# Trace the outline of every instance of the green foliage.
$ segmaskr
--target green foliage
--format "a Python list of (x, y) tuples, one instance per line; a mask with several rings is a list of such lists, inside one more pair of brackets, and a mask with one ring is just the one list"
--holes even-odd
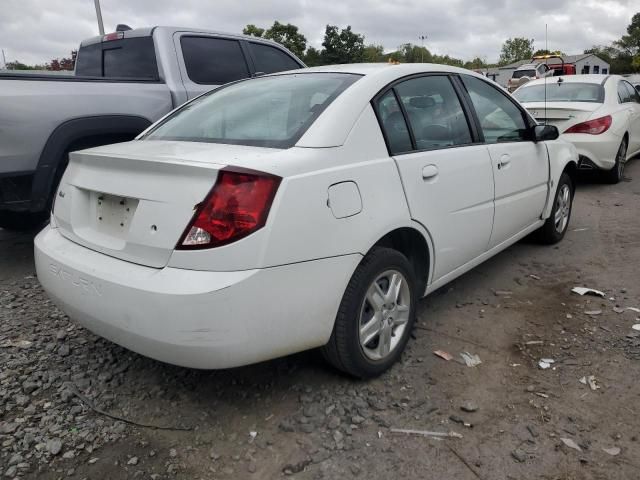
[(562, 56), (566, 55), (566, 54), (559, 50), (552, 51), (545, 49), (539, 49), (534, 52), (532, 56), (553, 55), (558, 55)]
[(533, 55), (533, 46), (534, 40), (521, 37), (507, 39), (502, 46), (501, 52), (499, 60), (499, 64), (504, 65), (518, 61), (530, 59)]
[(482, 58), (478, 57), (477, 57), (469, 61), (465, 62), (463, 67), (472, 70), (480, 70), (488, 67), (486, 60)]
[(303, 59), (304, 63), (310, 67), (323, 65), (322, 60), (321, 52), (313, 47), (309, 47), (306, 52)]
[(382, 45), (378, 45), (370, 44), (364, 48), (362, 61), (368, 63), (376, 63), (385, 61), (384, 49)]
[(258, 37), (262, 37), (265, 31), (265, 29), (264, 28), (260, 28), (256, 26), (253, 24), (248, 24), (243, 30), (243, 34)]
[(402, 57), (399, 61), (406, 63), (433, 63), (433, 56), (427, 48), (411, 44), (412, 43), (407, 43), (399, 46), (399, 51)]
[(353, 32), (350, 25), (339, 31), (337, 26), (326, 25), (324, 40), (322, 44), (324, 48), (321, 54), (322, 58), (324, 64), (358, 63), (363, 61), (364, 49), (364, 36)]
[(306, 37), (299, 32), (297, 26), (290, 24), (282, 24), (277, 21), (275, 21), (272, 27), (264, 32), (264, 38), (272, 40), (277, 42), (284, 46), (300, 58), (303, 58), (307, 43)]

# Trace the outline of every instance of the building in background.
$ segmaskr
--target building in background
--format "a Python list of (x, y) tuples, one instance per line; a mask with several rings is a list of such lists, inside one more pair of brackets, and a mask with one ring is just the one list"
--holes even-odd
[[(580, 54), (576, 55), (567, 55), (563, 56), (565, 63), (574, 63), (576, 66), (576, 74), (601, 74), (605, 75), (610, 73), (610, 65), (600, 58), (593, 54)], [(506, 87), (508, 79), (511, 78), (513, 72), (519, 67), (524, 64), (531, 63), (537, 63), (544, 62), (541, 60), (534, 61), (528, 60), (523, 60), (500, 67), (489, 68), (485, 74), (496, 81), (500, 86)], [(561, 63), (559, 59), (551, 58), (547, 63), (554, 64)]]

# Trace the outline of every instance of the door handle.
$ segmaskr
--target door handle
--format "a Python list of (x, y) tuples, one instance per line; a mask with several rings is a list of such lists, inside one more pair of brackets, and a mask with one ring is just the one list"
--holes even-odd
[(437, 167), (434, 165), (428, 165), (422, 168), (422, 176), (424, 180), (430, 179), (438, 175), (439, 172)]
[(506, 154), (503, 154), (497, 164), (498, 169), (500, 169), (506, 167), (511, 161), (510, 155)]

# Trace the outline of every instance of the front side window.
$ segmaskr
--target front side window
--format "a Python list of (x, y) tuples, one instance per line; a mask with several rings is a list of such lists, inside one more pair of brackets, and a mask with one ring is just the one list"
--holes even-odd
[(411, 151), (412, 149), (412, 143), (406, 122), (400, 106), (392, 89), (388, 91), (376, 101), (376, 109), (390, 152), (394, 154)]
[(523, 141), (529, 140), (529, 133), (522, 112), (512, 100), (484, 81), (474, 77), (463, 75), (461, 77), (470, 97), (477, 115), (486, 143), (493, 143)]
[(436, 148), (467, 144), (473, 142), (465, 114), (459, 99), (448, 77), (441, 75), (434, 75), (410, 79), (396, 85), (395, 89), (402, 103), (407, 114), (409, 123), (414, 136), (417, 150)]
[(239, 42), (235, 40), (207, 37), (183, 36), (181, 40), (181, 47), (188, 77), (195, 83), (211, 85), (220, 85), (249, 77), (249, 70)]
[(153, 140), (171, 140), (257, 146), (275, 148), (291, 148), (320, 115), (329, 104), (361, 76), (351, 74), (303, 73), (268, 77), (262, 77), (240, 82), (214, 90), (188, 103), (158, 124), (143, 138)]
[(298, 69), (302, 67), (290, 56), (277, 48), (267, 45), (250, 42), (249, 45), (254, 61), (255, 67), (255, 71), (267, 74), (289, 70)]

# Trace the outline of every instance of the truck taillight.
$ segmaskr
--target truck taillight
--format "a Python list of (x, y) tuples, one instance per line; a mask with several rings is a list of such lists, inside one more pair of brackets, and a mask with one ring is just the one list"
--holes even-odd
[(612, 123), (612, 117), (609, 115), (602, 117), (577, 124), (567, 129), (564, 133), (581, 133), (594, 135), (598, 135), (603, 133), (609, 129)]
[(102, 38), (102, 42), (106, 42), (110, 41), (117, 40), (124, 38), (124, 32), (115, 32), (104, 35)]
[(175, 248), (180, 250), (192, 249), (213, 248), (231, 243), (247, 236), (263, 227), (265, 224), (274, 198), (281, 181), (280, 177), (260, 172), (248, 171), (236, 171), (229, 169), (224, 169), (219, 172), (217, 180), (213, 188), (202, 203), (198, 205), (194, 216)]

